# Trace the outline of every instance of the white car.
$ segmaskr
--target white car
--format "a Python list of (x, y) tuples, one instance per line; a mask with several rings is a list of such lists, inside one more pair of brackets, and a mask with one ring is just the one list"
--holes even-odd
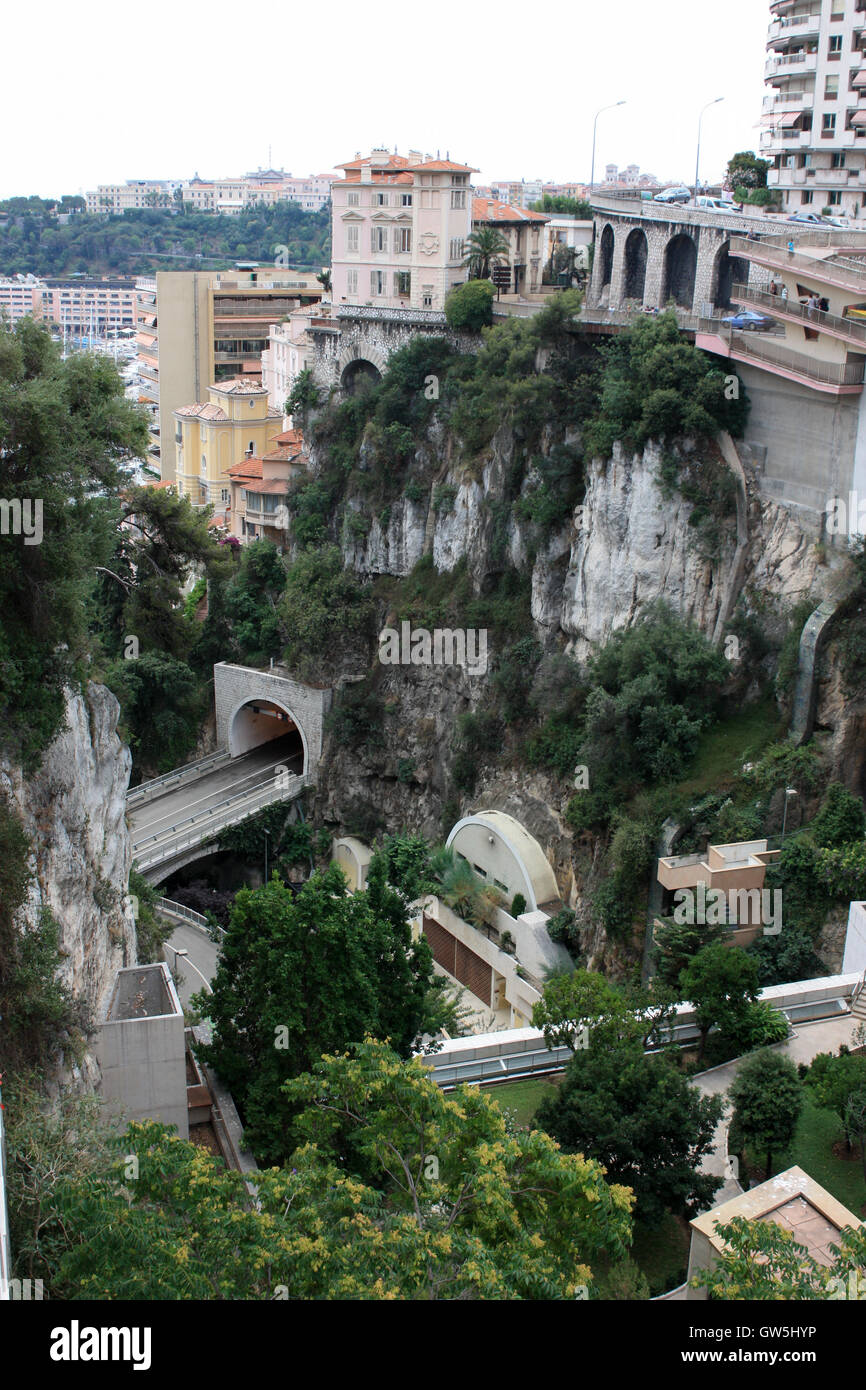
[(733, 202), (710, 196), (701, 195), (695, 199), (695, 206), (702, 209), (727, 212), (736, 211), (738, 212), (742, 210), (742, 204), (738, 204)]

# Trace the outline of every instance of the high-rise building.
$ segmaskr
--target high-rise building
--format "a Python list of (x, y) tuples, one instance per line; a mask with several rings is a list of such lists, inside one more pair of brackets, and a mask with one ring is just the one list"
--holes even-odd
[(773, 0), (768, 35), (761, 155), (773, 162), (768, 174), (768, 185), (779, 190), (785, 211), (828, 211), (851, 217), (863, 217), (866, 190), (866, 0)]

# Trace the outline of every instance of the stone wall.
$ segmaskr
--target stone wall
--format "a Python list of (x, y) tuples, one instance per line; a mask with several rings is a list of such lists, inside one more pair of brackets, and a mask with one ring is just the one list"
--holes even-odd
[(214, 665), (214, 675), (217, 741), (220, 748), (228, 748), (232, 718), (242, 705), (256, 699), (272, 701), (286, 710), (298, 727), (304, 744), (304, 773), (314, 775), (322, 750), (324, 718), (331, 706), (332, 690), (318, 688), (295, 681), (279, 666), (268, 672), (222, 662)]
[(480, 334), (454, 333), (448, 326), (443, 312), (406, 309), (378, 309), (373, 306), (341, 307), (336, 318), (325, 324), (311, 326), (308, 335), (313, 345), (307, 363), (319, 385), (326, 390), (340, 386), (343, 373), (352, 362), (360, 360), (369, 362), (384, 374), (389, 356), (420, 334), (447, 338), (459, 352), (477, 351), (481, 343)]

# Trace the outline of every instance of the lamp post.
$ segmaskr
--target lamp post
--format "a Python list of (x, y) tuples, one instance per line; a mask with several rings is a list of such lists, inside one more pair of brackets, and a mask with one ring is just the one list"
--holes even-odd
[(781, 843), (785, 843), (784, 842), (787, 814), (788, 806), (790, 798), (795, 797), (797, 793), (796, 789), (786, 788), (785, 795), (782, 830), (781, 835)]
[(592, 195), (594, 184), (594, 177), (596, 146), (596, 139), (597, 123), (599, 115), (605, 111), (626, 104), (625, 98), (622, 100), (599, 109), (595, 114), (593, 130), (592, 155), (590, 189), (590, 199)]
[(183, 958), (199, 977), (208, 993), (213, 993), (211, 985), (200, 969), (193, 963), (189, 957), (189, 951), (185, 948), (175, 948), (169, 941), (168, 945), (175, 953), (175, 973), (177, 970), (177, 962), (178, 958)]
[(719, 97), (706, 104), (702, 109), (699, 116), (697, 147), (696, 159), (695, 188), (694, 196), (696, 201), (698, 196), (699, 188), (699, 170), (702, 120), (704, 112), (710, 107), (723, 101), (724, 97)]

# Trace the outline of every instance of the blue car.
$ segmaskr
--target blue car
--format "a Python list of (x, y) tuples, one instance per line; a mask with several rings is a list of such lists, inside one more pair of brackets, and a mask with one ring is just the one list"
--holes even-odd
[(770, 331), (774, 325), (774, 319), (752, 310), (745, 309), (723, 318), (723, 322), (732, 328), (747, 331)]

